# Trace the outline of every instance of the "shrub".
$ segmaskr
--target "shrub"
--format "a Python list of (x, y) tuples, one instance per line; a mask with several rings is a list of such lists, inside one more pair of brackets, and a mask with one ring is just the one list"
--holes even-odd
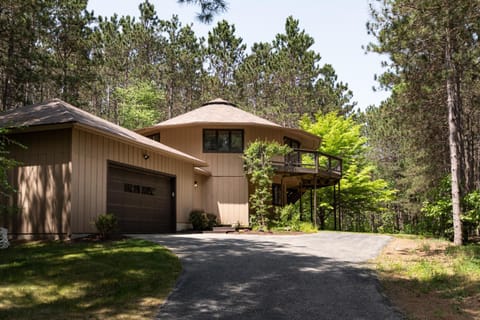
[(213, 214), (202, 212), (204, 211), (194, 210), (196, 211), (192, 211), (189, 218), (189, 222), (192, 224), (193, 230), (200, 231), (205, 230), (209, 230), (216, 226), (217, 224), (217, 216)]
[(118, 225), (116, 217), (112, 214), (100, 214), (96, 219), (94, 223), (97, 230), (99, 234), (101, 239), (105, 239), (109, 238), (111, 234), (117, 231)]
[(318, 229), (310, 222), (300, 222), (298, 225), (298, 231), (306, 233), (314, 233), (318, 232)]
[(291, 230), (298, 231), (300, 222), (300, 213), (295, 207), (292, 203), (283, 207), (277, 208), (276, 211), (276, 216), (277, 226), (287, 228)]
[(192, 225), (194, 231), (195, 230), (200, 231), (205, 229), (206, 227), (206, 223), (204, 219), (203, 218), (204, 213), (201, 211), (192, 211), (190, 214), (189, 221)]
[(217, 226), (217, 216), (213, 214), (208, 213), (206, 214), (207, 218), (207, 221), (208, 229), (212, 229), (213, 227)]
[(298, 231), (302, 232), (309, 233), (317, 232), (317, 228), (310, 222), (306, 221), (301, 221), (300, 212), (293, 204), (289, 204), (276, 210), (276, 219), (277, 223), (276, 227), (283, 228), (292, 231)]

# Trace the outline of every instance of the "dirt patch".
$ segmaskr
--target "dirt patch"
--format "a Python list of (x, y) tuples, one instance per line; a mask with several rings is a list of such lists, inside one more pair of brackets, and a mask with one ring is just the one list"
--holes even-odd
[[(461, 297), (457, 295), (447, 296), (441, 284), (435, 284), (432, 290), (425, 290), (424, 284), (420, 285), (421, 279), (417, 279), (405, 272), (405, 268), (423, 264), (439, 266), (447, 276), (454, 278), (455, 274), (450, 269), (453, 260), (446, 253), (449, 243), (445, 241), (429, 240), (418, 240), (395, 238), (385, 247), (377, 262), (379, 277), (386, 294), (394, 304), (406, 314), (409, 319), (436, 319), (463, 320), (480, 319), (480, 293)], [(463, 284), (458, 285), (463, 291)]]

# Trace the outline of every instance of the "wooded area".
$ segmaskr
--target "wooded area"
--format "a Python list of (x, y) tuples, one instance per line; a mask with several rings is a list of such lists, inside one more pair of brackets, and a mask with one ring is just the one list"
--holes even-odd
[[(175, 15), (168, 21), (158, 20), (153, 4), (146, 2), (139, 5), (139, 19), (128, 16), (96, 17), (86, 10), (87, 1), (13, 1), (3, 0), (0, 15), (0, 75), (1, 101), (0, 108), (4, 110), (57, 97), (112, 121), (132, 128), (163, 120), (191, 110), (214, 98), (221, 97), (264, 117), (289, 126), (298, 126), (298, 119), (305, 113), (313, 115), (320, 109), (324, 111), (340, 111), (346, 115), (352, 110), (351, 93), (345, 84), (339, 82), (331, 65), (320, 65), (320, 55), (311, 49), (314, 41), (306, 32), (300, 29), (298, 21), (291, 17), (287, 18), (284, 33), (280, 33), (269, 43), (255, 43), (247, 53), (247, 47), (235, 32), (235, 26), (223, 21), (212, 27), (206, 39), (196, 36), (190, 25), (183, 25)], [(138, 123), (129, 123), (139, 117), (143, 120)]]
[(368, 31), (374, 34), (379, 43), (369, 45), (371, 51), (388, 55), (390, 61), (386, 64), (387, 70), (380, 78), (380, 83), (392, 90), (392, 96), (378, 108), (371, 108), (365, 113), (366, 131), (372, 149), (371, 156), (379, 168), (379, 174), (390, 182), (392, 187), (398, 190), (396, 199), (389, 205), (394, 221), (394, 229), (415, 232), (428, 232), (440, 236), (454, 237), (455, 244), (461, 244), (466, 235), (478, 228), (479, 217), (480, 157), (480, 123), (479, 59), (480, 1), (412, 0), (386, 0), (371, 3), (372, 20), (368, 25)]
[[(478, 233), (480, 217), (480, 100), (479, 60), (480, 0), (380, 0), (371, 2), (371, 17), (366, 30), (375, 36), (377, 42), (367, 45), (367, 52), (387, 55), (386, 72), (379, 77), (380, 86), (393, 92), (391, 97), (378, 106), (372, 106), (354, 114), (353, 93), (337, 76), (333, 67), (322, 63), (320, 54), (311, 48), (315, 40), (300, 28), (301, 22), (289, 16), (285, 22), (285, 29), (270, 42), (256, 43), (248, 48), (232, 24), (222, 21), (212, 27), (206, 39), (197, 36), (190, 25), (183, 25), (175, 15), (168, 21), (158, 19), (154, 6), (147, 1), (139, 5), (139, 19), (127, 16), (98, 17), (86, 10), (87, 0), (43, 1), (26, 1), (0, 0), (0, 111), (53, 98), (60, 98), (106, 119), (132, 129), (149, 125), (189, 111), (214, 98), (221, 97), (257, 115), (289, 127), (300, 127), (324, 138), (320, 151), (344, 158), (344, 176), (341, 183), (339, 216), (342, 220), (341, 229), (357, 231), (419, 233), (454, 239), (458, 245), (469, 234)], [(332, 199), (333, 189), (325, 188), (318, 193), (322, 200), (318, 214), (324, 228), (338, 228)], [(189, 3), (212, 2), (202, 19), (209, 20), (215, 12), (225, 10), (224, 1), (193, 1)], [(302, 201), (310, 201), (306, 193)]]

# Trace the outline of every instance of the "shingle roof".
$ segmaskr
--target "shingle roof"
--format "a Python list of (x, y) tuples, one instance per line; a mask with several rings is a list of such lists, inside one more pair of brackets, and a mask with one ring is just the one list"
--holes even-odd
[(321, 138), (302, 130), (293, 128), (287, 128), (240, 109), (233, 104), (222, 99), (216, 99), (202, 105), (201, 107), (186, 113), (159, 123), (153, 126), (140, 129), (136, 132), (143, 134), (148, 134), (159, 129), (178, 127), (184, 127), (198, 125), (241, 126), (254, 126), (269, 127), (275, 130), (282, 130), (297, 137), (301, 137), (310, 142), (309, 148), (316, 149), (320, 144)]
[(0, 127), (6, 128), (31, 127), (62, 124), (79, 124), (109, 135), (126, 140), (132, 143), (140, 145), (169, 156), (189, 162), (198, 166), (206, 166), (205, 162), (187, 154), (141, 135), (77, 108), (59, 99), (55, 99), (42, 103), (26, 106), (0, 113)]
[(162, 122), (156, 125), (162, 127), (179, 126), (193, 124), (239, 124), (237, 125), (248, 124), (250, 125), (255, 124), (265, 126), (280, 127), (282, 126), (237, 108), (235, 105), (227, 101), (220, 99), (216, 99), (206, 103), (201, 107), (194, 110)]

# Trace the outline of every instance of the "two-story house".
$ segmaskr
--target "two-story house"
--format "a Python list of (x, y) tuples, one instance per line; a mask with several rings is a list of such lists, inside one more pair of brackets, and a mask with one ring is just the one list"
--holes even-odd
[(244, 173), (242, 156), (245, 148), (254, 140), (275, 141), (288, 145), (295, 150), (290, 156), (275, 159), (276, 174), (272, 188), (274, 205), (283, 205), (297, 200), (300, 194), (310, 189), (333, 185), (341, 178), (341, 159), (316, 152), (321, 142), (320, 137), (299, 129), (287, 128), (242, 110), (229, 102), (221, 99), (217, 99), (206, 103), (201, 107), (153, 126), (136, 131), (139, 133), (190, 155), (207, 163), (207, 167), (195, 168), (194, 185), (194, 208), (216, 214), (222, 224), (234, 224), (249, 225), (249, 211), (248, 198), (252, 189)]
[[(9, 173), (9, 182), (18, 191), (0, 199), (0, 223), (9, 229), (9, 233), (22, 237), (69, 237), (76, 234), (92, 233), (96, 231), (93, 222), (100, 214), (111, 213), (117, 216), (122, 233), (168, 233), (190, 228), (189, 215), (191, 211), (197, 209), (216, 214), (222, 224), (234, 224), (248, 225), (249, 219), (248, 197), (252, 190), (243, 171), (242, 153), (250, 142), (258, 139), (286, 143), (296, 150), (288, 156), (275, 158), (276, 174), (272, 188), (274, 204), (281, 205), (295, 201), (305, 190), (335, 184), (341, 178), (341, 159), (316, 152), (321, 138), (298, 129), (286, 128), (244, 111), (223, 100), (214, 100), (197, 109), (153, 126), (133, 132), (77, 108), (63, 101), (57, 99), (0, 113), (0, 128), (9, 128), (8, 138), (21, 144), (8, 143), (9, 157), (19, 162)], [(4, 210), (5, 206), (15, 210)]]

